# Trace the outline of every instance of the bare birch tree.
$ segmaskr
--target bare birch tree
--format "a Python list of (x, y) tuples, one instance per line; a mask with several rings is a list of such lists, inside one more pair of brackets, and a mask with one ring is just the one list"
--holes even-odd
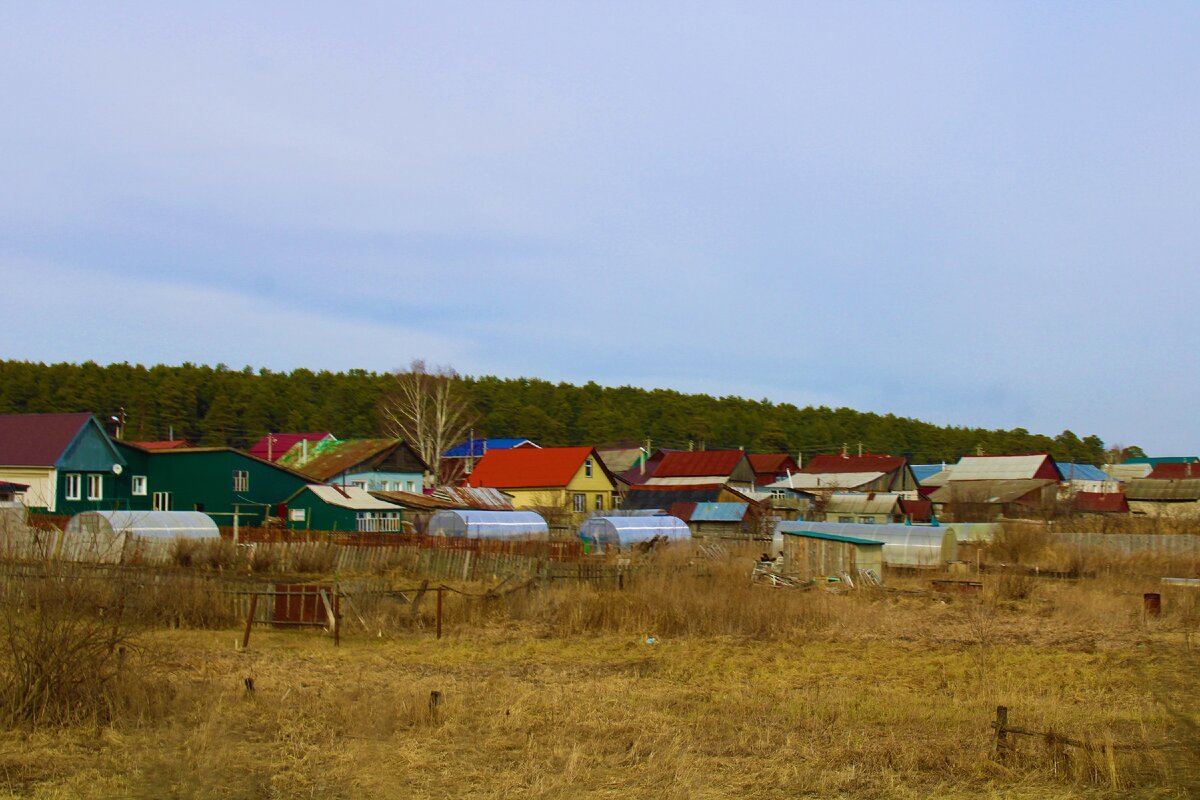
[(384, 430), (388, 435), (405, 439), (420, 455), (432, 470), (435, 481), (439, 479), (442, 453), (465, 438), (474, 422), (475, 415), (460, 383), (460, 376), (453, 368), (445, 366), (428, 367), (423, 359), (414, 359), (407, 370), (394, 372), (392, 385), (381, 402), (380, 415)]

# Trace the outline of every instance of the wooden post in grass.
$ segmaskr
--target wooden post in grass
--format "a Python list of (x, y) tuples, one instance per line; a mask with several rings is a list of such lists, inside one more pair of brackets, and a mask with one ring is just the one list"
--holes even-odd
[(250, 595), (249, 610), (247, 616), (241, 645), (242, 649), (247, 649), (250, 638), (252, 624), (256, 613), (258, 594), (255, 593)]
[(335, 582), (333, 589), (333, 597), (334, 637), (335, 646), (340, 646), (340, 622), (341, 618), (340, 607), (340, 586)]
[(1007, 731), (1008, 709), (1004, 706), (997, 706), (996, 713), (996, 718), (993, 724), (996, 734), (994, 745), (994, 753), (997, 759), (1002, 762), (1006, 759), (1008, 750)]
[(436, 639), (440, 640), (442, 636), (443, 610), (443, 601), (444, 587), (440, 586), (437, 589), (436, 614)]

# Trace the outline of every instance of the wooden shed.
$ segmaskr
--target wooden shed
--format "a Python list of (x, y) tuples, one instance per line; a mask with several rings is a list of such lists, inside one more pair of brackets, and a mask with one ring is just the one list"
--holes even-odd
[(867, 540), (843, 535), (803, 530), (783, 531), (784, 573), (806, 580), (822, 579), (826, 577), (847, 575), (857, 579), (861, 570), (871, 570), (876, 578), (883, 576), (883, 542)]

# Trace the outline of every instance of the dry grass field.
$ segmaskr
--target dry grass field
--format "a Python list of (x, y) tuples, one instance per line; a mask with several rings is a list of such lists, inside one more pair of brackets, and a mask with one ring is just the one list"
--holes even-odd
[[(239, 626), (189, 599), (182, 629), (166, 629), (152, 617), (125, 628), (46, 593), (31, 604), (12, 602), (6, 625), (0, 749), (0, 797), (75, 798), (314, 798), (837, 797), (956, 798), (1188, 797), (1200, 794), (1200, 590), (1163, 587), (1163, 617), (1144, 619), (1141, 592), (1160, 588), (1149, 578), (1106, 575), (1078, 582), (986, 575), (983, 595), (963, 598), (871, 589), (843, 595), (750, 586), (744, 559), (699, 576), (663, 569), (616, 591), (577, 585), (516, 593), (490, 603), (449, 595), (444, 639), (435, 640), (427, 617), (414, 627), (401, 607), (363, 603), (363, 621), (347, 616), (339, 648), (321, 631), (254, 630), (248, 650), (239, 650)], [(1023, 736), (1003, 762), (993, 754), (995, 706), (1008, 706), (1011, 724), (1096, 742), (1155, 749), (1081, 750)], [(30, 707), (38, 676), (14, 682), (27, 651), (61, 667), (49, 677), (59, 702)], [(96, 645), (83, 673), (71, 671), (69, 647), (83, 641)], [(925, 577), (889, 578), (897, 589), (928, 587)]]

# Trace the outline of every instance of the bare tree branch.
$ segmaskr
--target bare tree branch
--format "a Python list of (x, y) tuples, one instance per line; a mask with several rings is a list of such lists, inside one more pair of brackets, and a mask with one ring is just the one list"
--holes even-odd
[(475, 420), (475, 414), (463, 390), (458, 373), (452, 368), (444, 366), (429, 367), (423, 359), (414, 359), (407, 371), (394, 372), (392, 385), (380, 405), (380, 416), (383, 428), (388, 435), (405, 439), (431, 468), (436, 480), (440, 474), (441, 454), (466, 437)]

